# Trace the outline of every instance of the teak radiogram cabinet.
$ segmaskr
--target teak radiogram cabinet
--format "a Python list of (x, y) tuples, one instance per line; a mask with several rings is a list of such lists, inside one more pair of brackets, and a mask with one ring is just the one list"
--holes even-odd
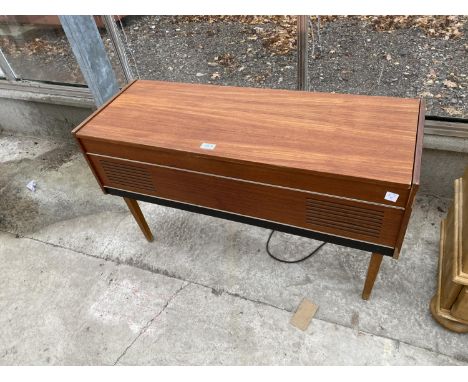
[(369, 297), (383, 255), (398, 257), (406, 230), (419, 180), (424, 122), (424, 106), (422, 100), (281, 90), (261, 89), (137, 80), (131, 83), (73, 131), (98, 182), (105, 193), (124, 197), (131, 211), (148, 239), (153, 238), (136, 201), (141, 200), (256, 225), (373, 252), (362, 298)]

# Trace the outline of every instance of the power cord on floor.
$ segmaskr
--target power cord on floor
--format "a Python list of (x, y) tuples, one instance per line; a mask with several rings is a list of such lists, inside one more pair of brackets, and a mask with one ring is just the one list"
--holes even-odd
[(316, 253), (326, 244), (328, 243), (324, 242), (323, 242), (308, 255), (300, 259), (296, 260), (286, 260), (278, 258), (271, 253), (269, 248), (269, 244), (271, 239), (273, 235), (276, 231), (272, 230), (268, 238), (266, 245), (266, 250), (269, 256), (276, 260), (280, 262), (287, 263), (298, 263), (306, 260), (312, 256)]

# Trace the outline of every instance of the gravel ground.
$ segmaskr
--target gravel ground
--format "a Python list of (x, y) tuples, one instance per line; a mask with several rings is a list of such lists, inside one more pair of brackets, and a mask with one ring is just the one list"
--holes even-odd
[[(310, 41), (310, 52), (309, 69), (311, 90), (317, 91), (410, 97), (423, 96), (427, 103), (427, 114), (468, 118), (468, 109), (466, 99), (468, 84), (467, 58), (468, 54), (467, 25), (463, 27), (461, 37), (454, 39), (429, 36), (421, 28), (404, 28), (392, 31), (378, 31), (368, 22), (356, 17), (346, 17), (322, 23), (320, 45), (315, 32), (315, 39)], [(277, 55), (271, 48), (262, 43), (260, 32), (273, 30), (276, 26), (270, 23), (256, 25), (226, 21), (213, 23), (201, 21), (187, 22), (180, 18), (169, 16), (127, 16), (123, 23), (125, 34), (123, 38), (132, 54), (130, 57), (141, 78), (198, 83), (210, 83), (226, 85), (294, 89), (296, 85), (296, 55), (294, 50), (285, 55)], [(47, 73), (49, 80), (83, 83), (83, 79), (63, 35), (56, 33), (49, 33), (28, 44), (39, 44), (32, 54), (18, 53), (10, 46), (5, 48), (13, 66), (36, 77), (40, 77), (40, 73)], [(117, 64), (109, 39), (103, 31), (103, 38), (115, 68)], [(123, 83), (122, 73), (118, 71), (119, 81)]]

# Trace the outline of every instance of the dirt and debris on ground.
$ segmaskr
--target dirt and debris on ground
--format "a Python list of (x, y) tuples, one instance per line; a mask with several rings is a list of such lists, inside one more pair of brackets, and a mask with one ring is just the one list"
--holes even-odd
[[(315, 91), (410, 97), (425, 97), (428, 114), (466, 118), (468, 114), (466, 98), (468, 85), (467, 58), (468, 54), (467, 25), (468, 16), (322, 16), (310, 18), (309, 59), (310, 89)], [(242, 86), (296, 89), (296, 19), (292, 16), (127, 16), (119, 25), (133, 68), (140, 78), (149, 79)], [(3, 36), (0, 44), (17, 72), (25, 78), (80, 83), (85, 83), (63, 33), (49, 30), (28, 40), (10, 39)], [(105, 31), (101, 31), (103, 39), (121, 83), (124, 81), (109, 38)]]

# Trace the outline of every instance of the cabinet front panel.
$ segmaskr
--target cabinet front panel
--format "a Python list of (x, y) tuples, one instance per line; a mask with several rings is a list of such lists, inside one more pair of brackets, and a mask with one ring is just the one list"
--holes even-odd
[(119, 159), (99, 156), (90, 154), (88, 158), (94, 167), (102, 186), (149, 195), (276, 222), (363, 241), (393, 247), (395, 243), (404, 210), (364, 202), (294, 190), (207, 174)]
[[(162, 148), (149, 148), (128, 146), (124, 144), (100, 141), (88, 139), (79, 139), (84, 151), (90, 154), (97, 154), (143, 162), (150, 164), (162, 165), (239, 179), (315, 192), (369, 201), (391, 206), (405, 207), (410, 191), (409, 186), (380, 184), (359, 179), (352, 180), (308, 172), (286, 167), (275, 167), (262, 164), (249, 162), (241, 163), (211, 156), (206, 156), (185, 152), (167, 150)], [(397, 194), (398, 198), (394, 201), (385, 199), (387, 192)]]

